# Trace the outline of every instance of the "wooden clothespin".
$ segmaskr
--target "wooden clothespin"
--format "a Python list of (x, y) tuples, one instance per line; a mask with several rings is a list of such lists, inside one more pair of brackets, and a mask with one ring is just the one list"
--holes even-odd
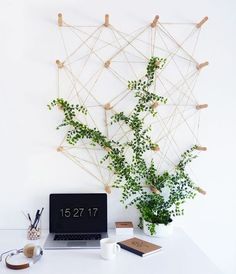
[(206, 108), (208, 108), (208, 104), (198, 104), (200, 105), (196, 105), (196, 109), (198, 110)]
[(196, 24), (196, 28), (201, 28), (204, 23), (208, 20), (208, 17), (207, 16), (203, 18), (200, 22)]
[(156, 15), (150, 26), (153, 28), (155, 28), (157, 25), (158, 19), (159, 21), (159, 17), (160, 16)]
[(58, 16), (58, 26), (61, 27), (63, 26), (63, 20), (62, 13), (59, 13)]

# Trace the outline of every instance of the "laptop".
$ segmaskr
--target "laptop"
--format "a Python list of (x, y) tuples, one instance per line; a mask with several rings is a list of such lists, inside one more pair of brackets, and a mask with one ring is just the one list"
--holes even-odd
[(50, 194), (49, 208), (49, 234), (44, 245), (44, 249), (71, 249), (100, 248), (100, 239), (107, 237), (107, 194), (103, 193), (82, 193), (78, 194)]

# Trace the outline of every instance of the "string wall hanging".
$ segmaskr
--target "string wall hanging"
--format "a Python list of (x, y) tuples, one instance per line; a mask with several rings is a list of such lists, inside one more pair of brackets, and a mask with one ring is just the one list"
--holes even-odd
[[(151, 113), (157, 113), (153, 116), (146, 112), (140, 119), (145, 122), (145, 129), (151, 127), (150, 134), (152, 141), (150, 148), (145, 151), (145, 160), (150, 164), (152, 160), (158, 168), (158, 174), (175, 169), (177, 163), (181, 158), (183, 151), (193, 146), (199, 153), (208, 149), (199, 141), (200, 114), (209, 106), (204, 102), (199, 102), (194, 92), (199, 75), (208, 64), (205, 60), (199, 60), (197, 48), (202, 27), (209, 18), (205, 17), (197, 23), (177, 23), (161, 22), (159, 15), (146, 25), (128, 33), (120, 30), (110, 22), (110, 16), (106, 14), (104, 22), (97, 26), (86, 26), (74, 25), (65, 21), (62, 14), (58, 14), (58, 27), (65, 54), (56, 60), (57, 73), (58, 77), (57, 98), (49, 107), (56, 105), (62, 110), (67, 110), (66, 116), (70, 118), (75, 116), (80, 125), (86, 125), (83, 132), (80, 127), (81, 136), (77, 136), (71, 127), (67, 127), (67, 131), (61, 142), (57, 147), (57, 151), (64, 155), (92, 176), (107, 193), (111, 193), (113, 183), (116, 178), (116, 172), (109, 167), (110, 158), (112, 149), (111, 144), (115, 146), (121, 145), (128, 162), (132, 160), (131, 144), (135, 133), (128, 127), (124, 117), (132, 117), (138, 99), (132, 91), (138, 82), (147, 85), (148, 67), (154, 64), (155, 69), (150, 87), (150, 92), (153, 96), (150, 106)], [(96, 134), (102, 139), (103, 143), (95, 140)], [(198, 191), (205, 194), (204, 190), (199, 187)], [(117, 119), (114, 124), (114, 115)]]

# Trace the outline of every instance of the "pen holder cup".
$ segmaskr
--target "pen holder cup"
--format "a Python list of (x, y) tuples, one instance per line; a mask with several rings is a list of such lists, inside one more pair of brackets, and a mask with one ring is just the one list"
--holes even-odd
[(36, 240), (40, 239), (41, 235), (41, 231), (40, 227), (36, 228), (32, 228), (30, 225), (27, 231), (27, 239), (30, 240)]

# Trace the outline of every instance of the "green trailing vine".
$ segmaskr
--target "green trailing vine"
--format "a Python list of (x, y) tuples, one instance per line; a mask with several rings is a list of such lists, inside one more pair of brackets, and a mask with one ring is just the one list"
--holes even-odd
[[(71, 104), (62, 98), (58, 98), (52, 101), (48, 106), (50, 110), (57, 105), (64, 112), (64, 118), (61, 124), (57, 128), (65, 127), (69, 128), (66, 139), (69, 144), (74, 145), (80, 140), (85, 139), (89, 139), (92, 145), (98, 145), (103, 148), (108, 153), (100, 160), (101, 164), (106, 162), (108, 169), (116, 174), (116, 178), (113, 186), (122, 189), (122, 196), (121, 200), (126, 206), (135, 205), (139, 210), (143, 219), (153, 224), (160, 223), (168, 224), (172, 217), (183, 214), (183, 209), (179, 208), (186, 200), (195, 196), (196, 191), (196, 187), (189, 177), (185, 170), (186, 165), (194, 159), (193, 151), (196, 147), (190, 149), (183, 153), (180, 161), (176, 166), (175, 172), (170, 174), (166, 171), (162, 175), (158, 175), (158, 171), (153, 159), (149, 165), (145, 160), (144, 153), (150, 150), (154, 150), (158, 148), (158, 144), (153, 143), (150, 136), (151, 126), (146, 127), (144, 118), (146, 114), (151, 114), (154, 118), (157, 114), (156, 109), (157, 104), (167, 104), (167, 99), (149, 90), (154, 81), (156, 71), (161, 69), (165, 65), (166, 59), (155, 57), (151, 57), (148, 63), (144, 79), (128, 81), (128, 88), (138, 100), (132, 112), (129, 116), (122, 112), (117, 113), (111, 117), (111, 124), (122, 123), (126, 124), (133, 133), (133, 137), (130, 141), (123, 143), (110, 139), (106, 136), (97, 128), (92, 128), (81, 122), (80, 116), (87, 115), (87, 110), (84, 106)], [(128, 162), (126, 158), (125, 150), (128, 146), (132, 151), (132, 160)], [(161, 193), (166, 186), (169, 190), (169, 197), (167, 201)], [(149, 186), (155, 188), (158, 192), (151, 192), (143, 186)], [(149, 232), (154, 233), (154, 226), (150, 225)]]
[[(157, 175), (157, 169), (151, 163), (150, 171), (148, 176), (149, 180), (148, 182), (156, 189), (162, 191), (166, 188), (168, 191), (168, 197), (165, 197), (164, 193), (153, 193), (151, 192), (145, 195), (137, 197), (135, 203), (140, 212), (143, 219), (148, 222), (152, 224), (164, 224), (166, 225), (171, 222), (173, 217), (183, 215), (184, 211), (181, 207), (182, 204), (186, 202), (186, 200), (194, 198), (197, 192), (197, 188), (188, 175), (185, 170), (187, 164), (197, 157), (192, 153), (196, 149), (196, 145), (182, 154), (181, 159), (177, 165), (175, 171), (171, 174), (166, 171), (161, 175)], [(153, 231), (153, 225), (149, 229), (152, 235), (155, 231)], [(140, 222), (140, 227), (142, 227), (142, 222)]]

